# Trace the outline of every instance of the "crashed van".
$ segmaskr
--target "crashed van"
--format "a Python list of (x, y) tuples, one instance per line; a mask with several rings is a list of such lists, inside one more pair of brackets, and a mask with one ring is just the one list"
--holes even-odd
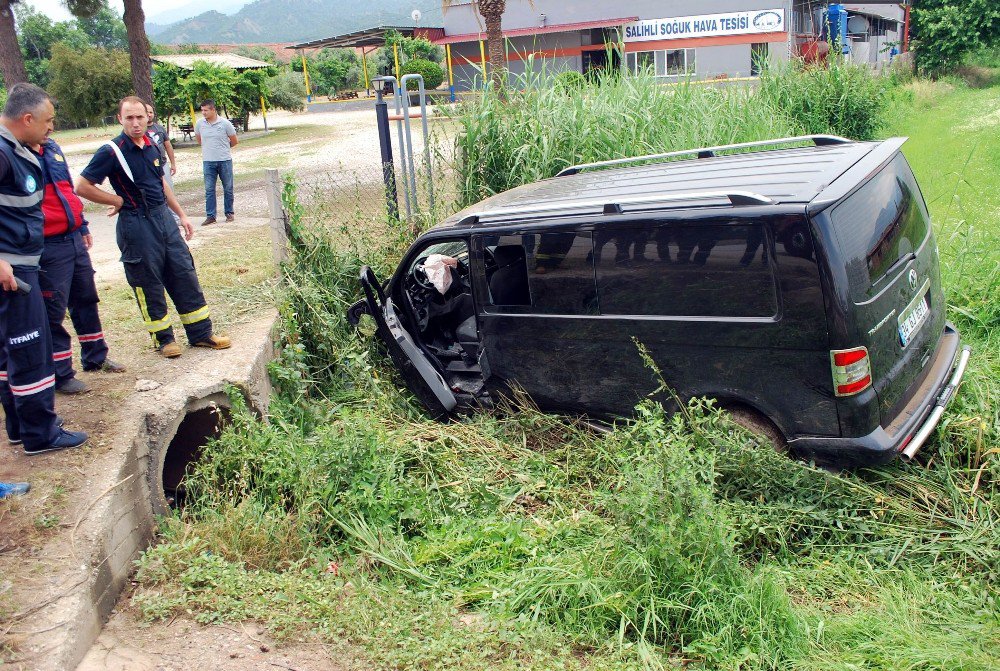
[(660, 382), (636, 345), (642, 343), (669, 386), (683, 399), (705, 395), (738, 412), (801, 457), (842, 465), (884, 463), (901, 453), (911, 458), (932, 433), (961, 379), (971, 352), (946, 320), (937, 249), (925, 201), (900, 149), (906, 138), (861, 143), (831, 136), (811, 136), (682, 151), (569, 167), (555, 177), (509, 190), (457, 213), (416, 239), (391, 278), (382, 283), (366, 266), (360, 279), (365, 298), (349, 310), (353, 324), (367, 313), (409, 387), (435, 417), (487, 407), (517, 388), (543, 409), (601, 418), (627, 416)]

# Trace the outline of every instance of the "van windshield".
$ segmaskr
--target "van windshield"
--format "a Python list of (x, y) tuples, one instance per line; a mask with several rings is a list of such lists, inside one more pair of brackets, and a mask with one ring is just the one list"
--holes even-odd
[(900, 154), (859, 190), (834, 209), (831, 216), (834, 228), (847, 261), (847, 269), (854, 298), (861, 298), (903, 257), (916, 251), (927, 237), (929, 226), (929, 217), (924, 202), (908, 164)]

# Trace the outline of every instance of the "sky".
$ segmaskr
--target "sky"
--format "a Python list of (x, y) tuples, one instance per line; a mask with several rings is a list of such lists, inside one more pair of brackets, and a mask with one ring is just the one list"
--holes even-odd
[[(60, 0), (22, 0), (42, 13), (57, 21), (67, 20), (72, 18)], [(155, 8), (151, 6), (144, 8), (148, 18), (156, 14), (189, 4), (192, 0), (156, 0)], [(109, 0), (109, 4), (116, 13), (121, 14), (123, 9), (121, 0)]]

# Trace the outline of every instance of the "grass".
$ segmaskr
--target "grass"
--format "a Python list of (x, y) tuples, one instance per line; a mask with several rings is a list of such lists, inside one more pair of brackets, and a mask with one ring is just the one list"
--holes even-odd
[[(702, 400), (671, 416), (650, 402), (606, 436), (568, 419), (540, 413), (523, 400), (507, 412), (485, 413), (447, 424), (428, 421), (376, 346), (369, 323), (357, 334), (346, 325), (345, 308), (356, 299), (359, 265), (370, 262), (383, 278), (408, 241), (407, 231), (393, 223), (339, 217), (312, 193), (285, 193), (293, 224), (294, 255), (284, 271), (280, 305), (283, 349), (271, 372), (279, 392), (263, 425), (236, 398), (232, 424), (188, 479), (192, 501), (183, 513), (163, 521), (163, 541), (141, 560), (135, 607), (150, 620), (188, 611), (201, 622), (258, 619), (286, 637), (306, 631), (343, 648), (359, 668), (548, 669), (993, 669), (1000, 658), (1000, 538), (998, 420), (998, 193), (990, 187), (1000, 150), (990, 115), (998, 109), (997, 90), (912, 84), (889, 131), (913, 136), (905, 148), (933, 212), (950, 314), (976, 352), (966, 385), (918, 463), (837, 475), (786, 459), (766, 448)], [(535, 147), (522, 165), (548, 172), (566, 158), (540, 161)]]

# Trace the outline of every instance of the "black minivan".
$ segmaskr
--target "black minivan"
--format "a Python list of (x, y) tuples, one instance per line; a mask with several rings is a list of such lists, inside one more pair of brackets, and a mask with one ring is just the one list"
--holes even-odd
[(517, 386), (542, 409), (606, 418), (625, 415), (659, 384), (635, 344), (644, 344), (667, 382), (683, 399), (704, 395), (747, 414), (782, 437), (794, 454), (826, 463), (853, 464), (885, 462), (899, 453), (911, 458), (933, 431), (960, 381), (970, 353), (946, 319), (937, 249), (924, 199), (900, 149), (906, 138), (861, 143), (831, 136), (811, 136), (668, 153), (571, 167), (553, 178), (515, 188), (455, 214), (416, 240), (389, 281), (382, 284), (367, 267), (360, 278), (366, 298), (350, 309), (353, 324), (366, 312), (374, 317), (380, 336), (410, 387), (436, 417), (488, 405)]

